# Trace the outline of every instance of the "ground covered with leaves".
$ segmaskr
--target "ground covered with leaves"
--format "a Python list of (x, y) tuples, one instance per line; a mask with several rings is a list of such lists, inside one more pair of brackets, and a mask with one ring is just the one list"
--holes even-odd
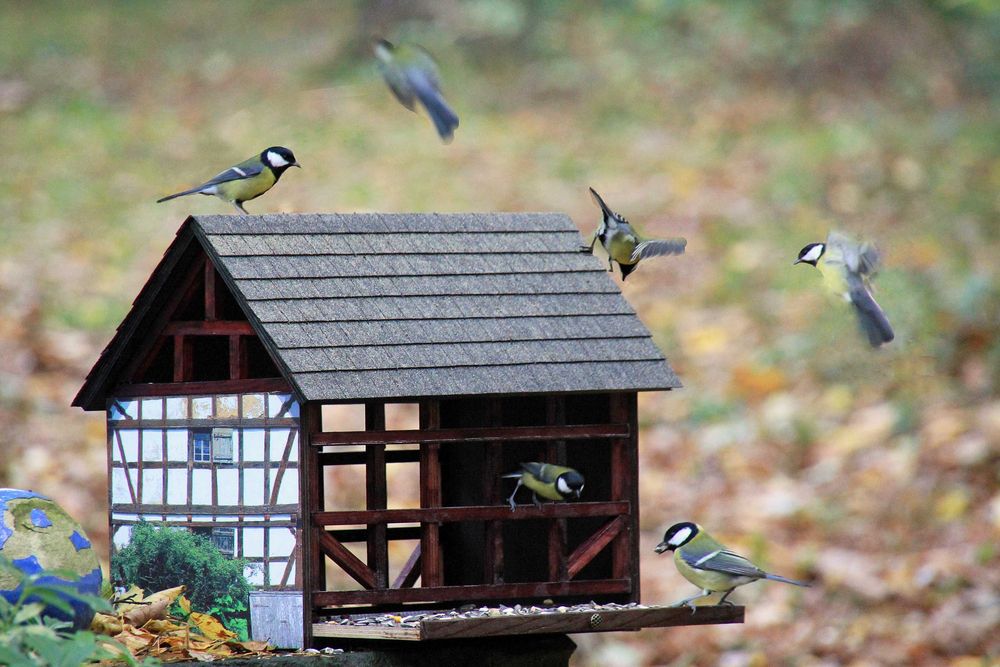
[[(588, 233), (598, 221), (587, 185), (651, 234), (687, 236), (687, 255), (645, 262), (622, 288), (683, 380), (683, 390), (641, 397), (642, 602), (667, 603), (694, 593), (668, 561), (652, 552), (666, 525), (696, 519), (725, 543), (775, 572), (816, 582), (809, 590), (761, 582), (733, 594), (748, 607), (746, 625), (578, 637), (577, 665), (694, 664), (750, 665), (979, 664), (1000, 654), (1000, 285), (996, 258), (1000, 256), (1000, 16), (989, 2), (632, 2), (615, 4), (458, 0), (452, 2), (213, 5), (23, 3), (4, 7), (0, 40), (0, 319), (0, 484), (47, 492), (83, 523), (94, 543), (107, 545), (105, 419), (68, 407), (83, 378), (187, 213), (229, 213), (226, 205), (208, 197), (153, 203), (275, 143), (290, 146), (304, 166), (247, 208), (252, 211), (566, 211)], [(877, 241), (886, 259), (876, 295), (897, 329), (897, 340), (878, 353), (866, 348), (843, 306), (825, 299), (815, 270), (790, 264), (803, 244), (824, 238), (830, 227)], [(452, 145), (440, 145), (429, 123), (396, 105), (373, 70), (366, 41), (372, 32), (423, 42), (441, 60), (444, 88), (462, 119)]]

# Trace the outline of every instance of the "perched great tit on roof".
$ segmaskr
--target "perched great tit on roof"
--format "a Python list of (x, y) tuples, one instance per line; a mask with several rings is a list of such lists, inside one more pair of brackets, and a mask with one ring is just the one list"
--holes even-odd
[(684, 253), (687, 241), (683, 238), (657, 239), (644, 239), (624, 217), (610, 209), (594, 189), (590, 187), (590, 193), (602, 212), (602, 221), (597, 229), (591, 236), (588, 245), (581, 246), (581, 252), (591, 253), (598, 239), (608, 254), (608, 271), (613, 271), (612, 260), (619, 264), (623, 281), (634, 270), (641, 259), (663, 255), (675, 255)]
[(409, 44), (396, 45), (384, 39), (377, 39), (374, 44), (374, 50), (380, 72), (397, 100), (411, 111), (415, 111), (415, 103), (417, 99), (423, 105), (433, 122), (442, 140), (447, 144), (452, 140), (454, 130), (459, 124), (458, 116), (448, 105), (441, 94), (438, 68), (432, 56), (420, 46)]
[(503, 478), (517, 478), (517, 485), (508, 500), (512, 511), (516, 508), (514, 498), (517, 492), (522, 485), (532, 490), (535, 504), (540, 505), (539, 496), (551, 500), (565, 500), (571, 497), (579, 498), (584, 486), (584, 478), (579, 472), (572, 468), (545, 463), (533, 462), (520, 463), (521, 470), (503, 476)]
[(161, 198), (157, 203), (192, 194), (213, 195), (232, 203), (241, 213), (248, 213), (243, 207), (243, 202), (251, 200), (267, 192), (280, 178), (284, 171), (290, 167), (301, 167), (289, 149), (279, 146), (274, 146), (266, 149), (259, 154), (227, 169), (208, 181), (193, 188)]
[(894, 339), (894, 332), (886, 316), (871, 294), (870, 281), (877, 271), (880, 261), (879, 252), (869, 243), (860, 244), (837, 232), (830, 232), (826, 242), (811, 243), (802, 248), (794, 264), (805, 263), (813, 265), (821, 272), (824, 283), (828, 290), (852, 304), (857, 315), (860, 327), (871, 345), (876, 348)]
[(655, 548), (656, 554), (674, 550), (674, 562), (681, 575), (701, 589), (701, 593), (673, 604), (677, 607), (687, 605), (695, 612), (693, 601), (718, 592), (725, 592), (717, 604), (724, 604), (728, 596), (735, 588), (760, 579), (767, 579), (805, 587), (810, 584), (768, 573), (760, 569), (747, 559), (728, 550), (714, 539), (697, 524), (690, 522), (683, 522), (672, 525), (665, 533), (662, 542)]

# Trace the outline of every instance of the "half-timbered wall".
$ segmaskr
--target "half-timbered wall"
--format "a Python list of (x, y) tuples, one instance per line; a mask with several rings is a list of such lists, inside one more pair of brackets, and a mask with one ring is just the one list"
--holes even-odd
[(288, 393), (249, 393), (196, 396), (178, 396), (111, 399), (107, 408), (109, 447), (111, 530), (114, 551), (128, 544), (132, 526), (141, 519), (207, 534), (222, 551), (250, 562), (245, 574), (256, 588), (298, 589), (300, 576), (296, 563), (299, 559), (296, 529), (299, 512), (299, 405)]

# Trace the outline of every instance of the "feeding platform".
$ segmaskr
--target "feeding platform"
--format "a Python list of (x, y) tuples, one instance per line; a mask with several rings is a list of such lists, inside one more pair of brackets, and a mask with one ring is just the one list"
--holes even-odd
[(514, 635), (565, 634), (617, 631), (636, 631), (644, 628), (736, 623), (744, 621), (744, 606), (699, 606), (693, 611), (686, 607), (672, 607), (636, 604), (598, 604), (590, 603), (570, 606), (524, 607), (520, 605), (477, 608), (465, 611), (445, 610), (410, 613), (404, 616), (389, 614), (363, 614), (315, 623), (313, 627), (313, 637), (327, 639), (421, 641), (494, 637)]

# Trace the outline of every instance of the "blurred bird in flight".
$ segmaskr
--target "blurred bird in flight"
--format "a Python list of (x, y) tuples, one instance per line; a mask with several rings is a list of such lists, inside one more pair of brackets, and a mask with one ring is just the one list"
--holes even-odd
[(596, 204), (602, 209), (602, 221), (597, 229), (590, 237), (589, 244), (581, 246), (581, 252), (592, 253), (594, 246), (598, 240), (608, 254), (608, 270), (613, 271), (612, 261), (618, 263), (624, 281), (642, 259), (664, 255), (675, 255), (684, 253), (687, 241), (683, 238), (657, 239), (644, 239), (624, 217), (610, 209), (594, 189), (590, 187), (590, 192)]
[(443, 98), (440, 88), (438, 68), (434, 60), (426, 50), (417, 45), (405, 44), (396, 45), (384, 39), (376, 39), (374, 46), (374, 50), (380, 72), (397, 100), (411, 111), (415, 111), (415, 102), (419, 101), (432, 120), (443, 142), (448, 143), (452, 140), (455, 128), (459, 125), (459, 118)]
[(837, 232), (830, 232), (825, 243), (821, 242), (810, 243), (801, 249), (795, 264), (804, 263), (812, 265), (821, 272), (824, 284), (829, 291), (852, 304), (861, 329), (871, 346), (876, 348), (894, 339), (894, 332), (886, 316), (871, 294), (870, 280), (877, 272), (880, 262), (879, 254), (871, 244), (865, 243), (860, 244)]

